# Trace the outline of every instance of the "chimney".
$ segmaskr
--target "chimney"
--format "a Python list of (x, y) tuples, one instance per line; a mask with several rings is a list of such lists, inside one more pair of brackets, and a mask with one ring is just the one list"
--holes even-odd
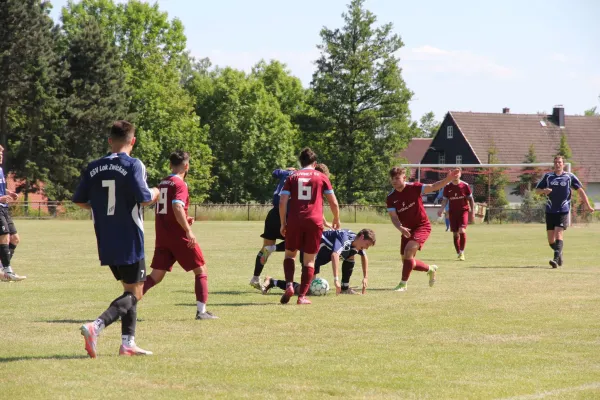
[(510, 112), (510, 108), (506, 107), (502, 109), (502, 113), (505, 114), (509, 114)]
[(564, 128), (565, 126), (565, 118), (564, 107), (561, 105), (556, 105), (553, 109), (553, 115), (552, 113), (553, 120), (560, 128)]

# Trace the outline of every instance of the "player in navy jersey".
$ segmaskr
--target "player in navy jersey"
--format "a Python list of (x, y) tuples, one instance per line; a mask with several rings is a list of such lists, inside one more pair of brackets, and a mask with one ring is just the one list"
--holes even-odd
[[(279, 195), (287, 177), (295, 171), (295, 168), (288, 168), (285, 170), (278, 169), (273, 172), (273, 176), (280, 179), (273, 195), (273, 207), (269, 212), (266, 218), (264, 226), (264, 231), (262, 235), (264, 243), (256, 258), (255, 263), (254, 274), (250, 281), (250, 286), (262, 291), (260, 281), (260, 275), (270, 255), (274, 252), (285, 252), (285, 240), (275, 245), (276, 238), (285, 239), (281, 236), (280, 229), (279, 202)], [(329, 169), (325, 164), (321, 163), (316, 165), (315, 170), (323, 173), (329, 178)], [(330, 227), (324, 216), (323, 223), (325, 227), (330, 228)]]
[(295, 168), (289, 168), (285, 169), (277, 169), (273, 171), (272, 176), (279, 180), (274, 192), (272, 201), (273, 207), (267, 214), (264, 224), (264, 230), (261, 236), (263, 239), (263, 246), (256, 256), (253, 278), (252, 277), (249, 283), (251, 287), (261, 290), (260, 279), (260, 275), (269, 257), (274, 251), (285, 251), (285, 243), (283, 242), (276, 246), (276, 239), (284, 239), (280, 232), (279, 199), (279, 195), (284, 185), (285, 181), (295, 170)]
[(402, 292), (407, 290), (407, 282), (412, 270), (427, 272), (430, 286), (433, 286), (436, 280), (437, 266), (427, 264), (415, 258), (417, 251), (421, 250), (431, 231), (431, 225), (423, 204), (422, 195), (439, 190), (460, 174), (460, 170), (456, 169), (451, 171), (446, 178), (433, 184), (423, 184), (419, 182), (406, 183), (406, 168), (393, 167), (389, 173), (391, 183), (394, 189), (388, 194), (386, 202), (387, 209), (393, 224), (401, 233), (400, 253), (402, 258), (402, 277), (400, 282), (393, 290)]
[[(12, 191), (7, 189), (6, 179), (2, 168), (0, 167), (0, 256), (0, 260), (2, 264), (2, 268), (0, 271), (0, 280), (8, 282), (15, 281), (21, 281), (27, 278), (17, 274), (12, 270), (11, 261), (15, 250), (20, 240), (19, 236), (9, 211), (9, 203), (18, 199), (18, 194)], [(4, 148), (0, 145), (0, 165), (3, 163), (3, 156)]]
[(194, 218), (188, 215), (189, 197), (187, 185), (184, 180), (189, 170), (189, 153), (182, 151), (176, 151), (170, 155), (170, 167), (173, 173), (162, 180), (159, 185), (160, 196), (156, 206), (155, 226), (156, 230), (156, 241), (154, 254), (151, 266), (152, 272), (145, 281), (143, 290), (144, 294), (151, 288), (162, 281), (167, 272), (171, 271), (176, 260), (186, 272), (192, 271), (194, 274), (197, 309), (196, 320), (215, 319), (219, 318), (206, 310), (208, 295), (207, 269), (202, 251), (191, 228)]
[[(375, 244), (376, 240), (375, 233), (369, 229), (364, 229), (358, 232), (358, 234), (346, 229), (325, 231), (322, 236), (320, 248), (316, 257), (314, 271), (315, 276), (319, 274), (322, 266), (332, 262), (334, 281), (339, 281), (339, 261), (342, 260), (341, 294), (360, 294), (351, 288), (349, 283), (354, 268), (356, 255), (360, 255), (363, 272), (362, 288), (364, 293), (368, 285), (368, 260), (366, 250)], [(287, 289), (285, 280), (278, 280), (267, 276), (263, 282), (262, 291), (265, 295), (272, 287), (278, 287), (283, 290)], [(294, 290), (297, 295), (299, 292), (299, 284), (294, 281)]]
[[(287, 304), (294, 294), (293, 285), (295, 266), (295, 258), (298, 251), (304, 251), (304, 256), (300, 289), (297, 304), (311, 304), (310, 300), (305, 297), (313, 277), (315, 257), (318, 251), (323, 230), (323, 196), (327, 198), (333, 217), (332, 225), (333, 229), (339, 229), (340, 225), (339, 216), (339, 206), (329, 180), (325, 174), (315, 170), (316, 162), (316, 154), (309, 148), (304, 148), (300, 154), (299, 159), (302, 169), (293, 173), (286, 181), (280, 195), (280, 215), (281, 233), (285, 238), (286, 243), (285, 258), (283, 264), (287, 287), (280, 300), (281, 304)], [(339, 294), (341, 288), (336, 281), (336, 290)]]
[(106, 156), (91, 162), (83, 172), (80, 183), (73, 197), (73, 202), (85, 209), (91, 209), (97, 241), (100, 264), (109, 266), (115, 278), (123, 283), (124, 293), (113, 301), (108, 308), (96, 320), (81, 327), (81, 332), (85, 339), (85, 347), (90, 357), (95, 358), (97, 354), (96, 346), (98, 336), (103, 329), (113, 323), (120, 317), (122, 322), (122, 344), (119, 351), (119, 355), (146, 355), (152, 353), (138, 347), (135, 342), (135, 332), (138, 301), (143, 297), (143, 283), (146, 277), (142, 207), (153, 204), (158, 199), (159, 191), (155, 188), (150, 189), (146, 182), (146, 170), (144, 164), (138, 159), (130, 157), (130, 153), (136, 140), (134, 126), (126, 121), (115, 121), (108, 139), (112, 152)]
[(583, 203), (589, 212), (594, 210), (589, 201), (580, 181), (574, 174), (564, 171), (564, 161), (563, 157), (559, 155), (554, 158), (554, 168), (553, 172), (546, 173), (536, 186), (536, 193), (546, 195), (548, 199), (546, 206), (546, 224), (548, 243), (554, 252), (553, 259), (548, 262), (553, 269), (563, 265), (562, 251), (563, 247), (563, 232), (567, 229), (568, 223), (568, 217), (571, 206), (572, 189), (576, 190), (580, 193)]

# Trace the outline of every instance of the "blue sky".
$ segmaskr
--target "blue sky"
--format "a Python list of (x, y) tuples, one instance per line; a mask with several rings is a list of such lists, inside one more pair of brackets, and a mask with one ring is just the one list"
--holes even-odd
[[(378, 23), (393, 22), (395, 33), (400, 34), (405, 46), (399, 53), (404, 80), (415, 95), (410, 107), (415, 120), (428, 111), (434, 111), (438, 120), (448, 111), (500, 112), (504, 106), (516, 113), (551, 112), (553, 105), (563, 104), (567, 114), (581, 114), (590, 107), (599, 106), (600, 82), (600, 2), (593, 0), (573, 0), (569, 2), (554, 0), (505, 0), (500, 2), (461, 0), (398, 1), (390, 0), (366, 0), (366, 7), (378, 17)], [(214, 65), (229, 66), (248, 71), (260, 59), (276, 59), (286, 63), (292, 74), (300, 78), (305, 86), (309, 85), (318, 53), (316, 45), (320, 43), (319, 31), (324, 26), (331, 29), (342, 26), (341, 14), (350, 0), (221, 0), (158, 0), (159, 6), (173, 18), (179, 18), (185, 26), (189, 49), (196, 58), (209, 57)], [(60, 8), (66, 4), (66, 0), (53, 0), (53, 17), (58, 20)]]

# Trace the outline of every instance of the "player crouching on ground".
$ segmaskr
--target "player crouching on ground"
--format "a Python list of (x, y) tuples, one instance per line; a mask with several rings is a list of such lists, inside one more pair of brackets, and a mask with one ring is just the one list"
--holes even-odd
[[(314, 275), (319, 275), (321, 266), (332, 262), (334, 281), (339, 281), (339, 260), (342, 259), (342, 267), (341, 294), (360, 294), (350, 287), (349, 283), (354, 267), (356, 254), (360, 255), (363, 272), (362, 290), (364, 294), (368, 285), (368, 261), (366, 250), (370, 247), (375, 245), (376, 240), (374, 231), (367, 229), (363, 229), (356, 234), (350, 230), (345, 229), (341, 230), (330, 230), (323, 233), (321, 240), (321, 246), (315, 260)], [(278, 287), (283, 290), (287, 289), (285, 280), (278, 280), (270, 277), (266, 277), (263, 283), (262, 290), (263, 294), (267, 294), (270, 289), (274, 287)], [(294, 282), (294, 291), (297, 295), (299, 284)], [(301, 262), (303, 258), (301, 253)]]
[[(470, 187), (466, 182), (460, 180), (461, 172), (447, 185), (443, 188), (443, 198), (438, 216), (441, 216), (447, 204), (449, 204), (448, 213), (450, 228), (453, 234), (454, 245), (457, 253), (458, 260), (465, 261), (464, 251), (466, 246), (467, 237), (466, 232), (469, 221), (473, 223), (474, 217), (474, 202)], [(462, 169), (458, 168), (459, 172)]]
[(197, 306), (196, 320), (202, 320), (219, 318), (206, 310), (206, 306), (208, 295), (207, 269), (203, 255), (191, 227), (195, 218), (188, 216), (189, 200), (187, 185), (184, 180), (188, 173), (190, 158), (189, 153), (182, 151), (175, 151), (169, 157), (172, 174), (162, 180), (159, 185), (160, 196), (156, 206), (156, 216), (155, 220), (156, 238), (155, 250), (151, 266), (152, 270), (145, 283), (143, 290), (144, 294), (154, 286), (162, 281), (167, 272), (171, 271), (176, 260), (186, 272), (193, 271), (194, 275)]
[(406, 182), (406, 168), (394, 167), (389, 172), (391, 184), (395, 188), (388, 195), (386, 203), (388, 212), (393, 224), (402, 234), (400, 250), (403, 262), (402, 277), (400, 282), (393, 290), (398, 291), (406, 291), (409, 277), (413, 269), (426, 272), (429, 276), (429, 285), (433, 286), (436, 279), (437, 266), (433, 265), (430, 266), (415, 258), (417, 251), (421, 250), (431, 231), (431, 224), (426, 213), (422, 200), (422, 195), (436, 191), (442, 188), (451, 181), (461, 174), (458, 168), (451, 171), (446, 178), (433, 184), (423, 184), (419, 182), (410, 183)]

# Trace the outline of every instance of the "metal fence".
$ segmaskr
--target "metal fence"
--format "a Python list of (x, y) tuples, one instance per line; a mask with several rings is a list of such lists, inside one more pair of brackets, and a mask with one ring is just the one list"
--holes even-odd
[[(252, 203), (240, 204), (214, 204), (192, 203), (189, 208), (189, 215), (200, 221), (263, 221), (273, 205)], [(11, 215), (15, 218), (22, 219), (54, 219), (77, 220), (91, 219), (91, 212), (81, 208), (71, 202), (47, 202), (15, 202), (10, 204)], [(544, 223), (544, 208), (539, 206), (528, 208), (522, 205), (511, 208), (487, 209), (484, 215), (478, 218), (478, 222), (497, 223)], [(341, 204), (340, 209), (340, 216), (342, 221), (360, 223), (380, 223), (390, 221), (385, 205), (371, 205)], [(581, 223), (600, 222), (600, 212), (596, 211), (595, 214), (572, 212), (572, 223)], [(426, 209), (432, 221), (436, 221), (439, 205), (426, 204)], [(155, 212), (154, 206), (144, 208), (144, 219), (153, 221)], [(329, 209), (325, 206), (325, 217), (331, 221), (332, 216)]]

